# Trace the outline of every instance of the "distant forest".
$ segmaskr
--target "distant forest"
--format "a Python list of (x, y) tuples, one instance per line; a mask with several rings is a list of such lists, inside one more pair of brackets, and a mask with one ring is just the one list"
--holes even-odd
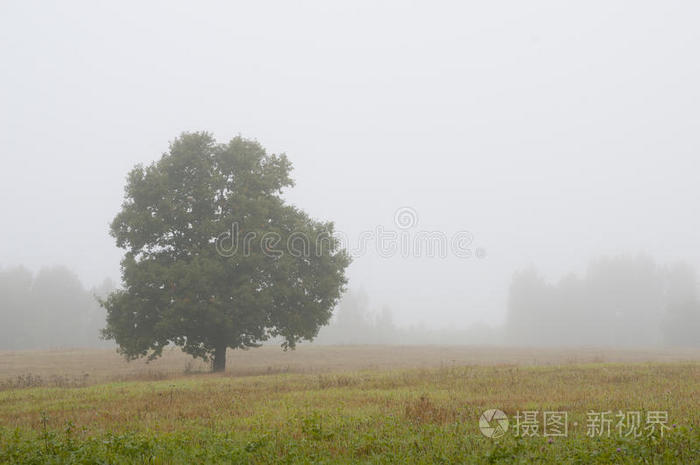
[(660, 347), (667, 346), (700, 347), (700, 305), (697, 276), (692, 267), (682, 262), (668, 266), (659, 266), (649, 257), (641, 255), (636, 257), (622, 256), (602, 258), (592, 262), (582, 277), (570, 273), (555, 284), (548, 283), (534, 268), (514, 273), (509, 290), (507, 318), (503, 327), (475, 325), (467, 329), (453, 329), (431, 330), (419, 327), (399, 328), (394, 324), (391, 311), (386, 307), (379, 311), (369, 311), (366, 295), (348, 294), (340, 304), (332, 324), (322, 329), (317, 340), (321, 343), (370, 344), (378, 343), (399, 344), (476, 344), (481, 345), (546, 346)]
[(584, 276), (568, 275), (555, 284), (548, 283), (533, 269), (515, 274), (510, 287), (506, 333), (507, 343), (517, 345), (591, 345), (623, 347), (663, 346), (700, 346), (700, 303), (698, 299), (698, 279), (692, 267), (682, 262), (668, 266), (660, 266), (647, 256), (642, 255), (635, 257), (619, 256), (600, 259), (591, 263)]
[[(593, 261), (582, 276), (571, 274), (554, 283), (548, 283), (534, 268), (515, 273), (510, 284), (506, 322), (501, 328), (475, 324), (470, 328), (429, 329), (421, 326), (405, 327), (397, 325), (390, 308), (372, 309), (367, 296), (361, 292), (348, 292), (335, 311), (330, 325), (322, 328), (314, 342), (320, 344), (454, 344), (541, 346), (602, 346), (617, 347), (700, 346), (700, 305), (697, 276), (692, 267), (683, 263), (662, 267), (646, 256), (616, 256)], [(113, 343), (100, 340), (100, 331), (105, 325), (105, 312), (96, 300), (115, 289), (114, 283), (107, 279), (98, 288), (86, 289), (74, 273), (63, 267), (45, 268), (34, 274), (22, 267), (0, 270), (0, 349), (35, 349), (66, 347), (112, 347)]]
[(41, 349), (63, 347), (111, 347), (115, 344), (100, 340), (100, 331), (105, 325), (105, 312), (96, 299), (97, 296), (105, 296), (115, 288), (113, 282), (107, 278), (100, 287), (86, 290), (76, 274), (64, 267), (58, 267), (44, 268), (35, 274), (22, 267), (0, 270), (0, 349)]

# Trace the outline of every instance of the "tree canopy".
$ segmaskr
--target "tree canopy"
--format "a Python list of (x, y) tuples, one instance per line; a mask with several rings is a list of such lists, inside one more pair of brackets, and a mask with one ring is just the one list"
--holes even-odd
[(111, 233), (125, 253), (122, 263), (123, 289), (114, 292), (102, 302), (107, 310), (107, 326), (103, 331), (104, 336), (117, 342), (121, 353), (129, 359), (147, 356), (151, 359), (159, 357), (166, 346), (174, 344), (193, 356), (213, 360), (213, 369), (219, 371), (225, 368), (226, 348), (251, 348), (273, 337), (280, 338), (283, 348), (294, 348), (299, 341), (313, 339), (320, 328), (328, 322), (346, 283), (345, 270), (351, 259), (335, 237), (333, 223), (313, 220), (301, 210), (285, 203), (281, 196), (284, 188), (293, 186), (290, 162), (285, 155), (268, 154), (259, 143), (238, 136), (225, 144), (217, 143), (209, 133), (184, 133), (170, 144), (170, 149), (158, 161), (146, 166), (137, 165), (128, 176), (122, 208), (111, 224)]

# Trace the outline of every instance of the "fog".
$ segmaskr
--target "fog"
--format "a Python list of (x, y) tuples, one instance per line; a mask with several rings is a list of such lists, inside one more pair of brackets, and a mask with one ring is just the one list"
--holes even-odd
[[(600, 261), (628, 260), (654, 277), (621, 288), (625, 298), (609, 297), (607, 302), (624, 300), (651, 282), (659, 285), (658, 302), (645, 321), (659, 328), (666, 312), (670, 271), (676, 267), (700, 268), (697, 161), (700, 150), (700, 48), (700, 4), (689, 2), (371, 2), (357, 1), (339, 5), (323, 2), (55, 2), (5, 1), (0, 6), (0, 196), (0, 270), (23, 266), (37, 275), (43, 267), (64, 266), (76, 273), (84, 289), (98, 288), (105, 279), (120, 280), (119, 262), (123, 254), (107, 231), (121, 204), (126, 175), (135, 164), (156, 161), (180, 132), (207, 130), (223, 143), (238, 134), (259, 141), (270, 153), (286, 153), (294, 165), (295, 187), (284, 192), (285, 198), (318, 219), (334, 221), (354, 256), (348, 272), (350, 295), (364, 295), (366, 311), (380, 317), (387, 307), (401, 340), (416, 340), (412, 326), (430, 331), (463, 330), (468, 343), (476, 325), (487, 334), (525, 344), (537, 343), (512, 332), (508, 317), (518, 276), (529, 273), (557, 291), (542, 291), (538, 310), (565, 292), (559, 280), (575, 272), (581, 290), (626, 269), (613, 266), (611, 274), (591, 272)], [(361, 239), (378, 228), (410, 235), (439, 232), (449, 239), (464, 232), (470, 233), (469, 256), (389, 253), (371, 241), (360, 251)], [(648, 339), (602, 339), (582, 341), (603, 344), (661, 343), (664, 336), (657, 331)], [(563, 308), (604, 294), (580, 291), (590, 297), (558, 301)], [(401, 224), (398, 213), (410, 214), (410, 225)]]

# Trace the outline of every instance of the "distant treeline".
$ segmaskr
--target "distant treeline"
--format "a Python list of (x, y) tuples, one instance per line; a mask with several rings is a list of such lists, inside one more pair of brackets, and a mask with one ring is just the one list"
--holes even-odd
[(618, 256), (601, 259), (591, 263), (584, 276), (568, 275), (555, 284), (549, 284), (533, 269), (516, 273), (510, 287), (506, 336), (508, 344), (521, 345), (590, 345), (613, 346), (700, 346), (700, 307), (697, 277), (692, 267), (684, 263), (661, 267), (647, 256), (628, 257)]
[(602, 346), (617, 347), (700, 346), (700, 307), (696, 274), (690, 265), (681, 263), (670, 266), (660, 266), (647, 256), (616, 256), (591, 262), (584, 276), (568, 275), (555, 284), (549, 284), (534, 268), (515, 273), (509, 291), (507, 320), (502, 327), (491, 327), (480, 324), (464, 329), (428, 329), (421, 327), (402, 328), (395, 325), (390, 310), (371, 311), (365, 294), (349, 293), (342, 300), (331, 324), (321, 329), (316, 342), (323, 344), (461, 344), (535, 346)]
[(39, 349), (63, 347), (93, 347), (114, 345), (100, 339), (100, 331), (105, 325), (105, 312), (96, 300), (96, 296), (103, 296), (112, 291), (115, 285), (108, 279), (102, 285), (94, 289), (85, 289), (76, 275), (65, 267), (44, 268), (35, 274), (22, 267), (9, 269), (0, 269), (0, 349)]
[(465, 329), (454, 328), (444, 329), (431, 329), (421, 325), (406, 327), (397, 326), (394, 322), (393, 314), (389, 307), (384, 307), (379, 311), (371, 311), (367, 296), (364, 292), (348, 292), (343, 298), (335, 312), (333, 320), (330, 325), (322, 328), (314, 342), (320, 344), (378, 344), (401, 345), (427, 344), (460, 345), (466, 344), (485, 345), (502, 345), (504, 340), (503, 328), (495, 328), (482, 324), (477, 324)]
[[(465, 329), (429, 329), (422, 326), (402, 327), (395, 324), (392, 312), (388, 307), (372, 312), (366, 295), (361, 292), (348, 292), (335, 311), (331, 324), (322, 328), (314, 342), (320, 344), (472, 344), (482, 345), (643, 347), (648, 346), (700, 346), (700, 305), (697, 276), (690, 265), (682, 263), (662, 267), (646, 256), (619, 256), (593, 261), (582, 276), (568, 275), (556, 283), (548, 283), (534, 268), (515, 273), (510, 286), (506, 322), (500, 328), (477, 324)], [(95, 297), (108, 295), (116, 286), (108, 279), (99, 288), (85, 289), (76, 275), (64, 267), (44, 268), (35, 275), (23, 268), (0, 270), (0, 349), (112, 346), (99, 338), (101, 330), (105, 325), (105, 313)]]

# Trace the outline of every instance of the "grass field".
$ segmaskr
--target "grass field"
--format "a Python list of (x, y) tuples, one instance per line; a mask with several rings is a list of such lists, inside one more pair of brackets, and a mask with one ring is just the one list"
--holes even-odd
[[(107, 351), (0, 352), (0, 463), (149, 463), (153, 464), (226, 463), (536, 463), (551, 464), (669, 463), (700, 464), (700, 351), (525, 350), (458, 347), (347, 347), (304, 347), (290, 354), (269, 347), (233, 354), (226, 374), (197, 373), (203, 366), (194, 364), (181, 354), (171, 353), (155, 364), (126, 364)], [(501, 409), (508, 415), (509, 429), (498, 439), (485, 437), (479, 429), (479, 417), (486, 409)], [(545, 411), (567, 412), (567, 436), (544, 436), (542, 417)], [(625, 436), (617, 431), (616, 412), (641, 412), (640, 437)], [(610, 433), (587, 435), (591, 412), (611, 411)], [(523, 438), (524, 420), (518, 428), (517, 412), (539, 411), (537, 435)], [(667, 429), (651, 431), (644, 419), (655, 412), (667, 412)]]

